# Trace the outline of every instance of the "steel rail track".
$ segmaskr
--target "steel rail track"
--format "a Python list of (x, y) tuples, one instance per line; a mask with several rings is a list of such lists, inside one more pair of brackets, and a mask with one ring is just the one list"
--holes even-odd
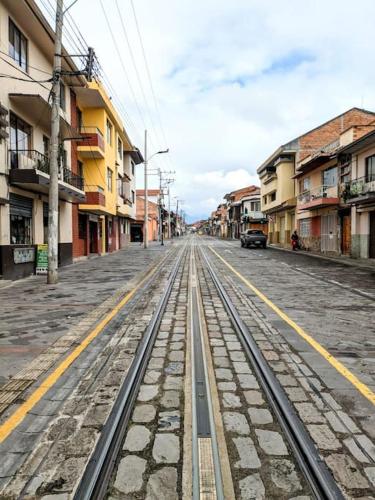
[[(95, 500), (105, 498), (116, 461), (122, 446), (123, 440), (143, 377), (151, 354), (155, 339), (177, 275), (184, 257), (187, 245), (185, 243), (170, 274), (161, 298), (139, 345), (135, 356), (119, 392), (117, 399), (105, 424), (93, 453), (86, 467), (74, 496), (74, 500)], [(150, 280), (155, 279), (158, 273)]]
[(315, 497), (320, 500), (340, 500), (345, 498), (333, 478), (327, 467), (321, 458), (312, 440), (292, 406), (282, 387), (270, 368), (253, 338), (249, 330), (241, 318), (209, 260), (205, 251), (200, 246), (200, 251), (209, 272), (211, 278), (223, 302), (225, 308), (229, 315), (246, 353), (252, 365), (259, 382), (266, 395), (269, 404), (273, 410), (293, 452), (299, 466), (310, 486)]

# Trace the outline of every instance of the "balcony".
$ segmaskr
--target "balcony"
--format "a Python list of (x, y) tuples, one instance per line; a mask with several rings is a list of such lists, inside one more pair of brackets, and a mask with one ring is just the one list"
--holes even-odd
[(93, 158), (104, 159), (105, 155), (105, 144), (103, 135), (99, 128), (92, 126), (82, 126), (79, 133), (82, 140), (77, 141), (77, 150), (81, 158)]
[(306, 191), (298, 196), (297, 208), (301, 210), (311, 210), (330, 206), (339, 204), (338, 190), (337, 186), (329, 186), (323, 185), (316, 188)]
[(249, 222), (253, 220), (259, 220), (264, 219), (267, 217), (260, 211), (249, 211), (246, 213), (242, 214), (241, 218), (242, 220), (242, 222)]
[(84, 204), (79, 204), (79, 209), (84, 211), (86, 210), (96, 214), (101, 215), (107, 213), (106, 206), (106, 199), (105, 195), (104, 190), (101, 186), (97, 185), (85, 185), (85, 194), (86, 200)]
[[(16, 185), (24, 189), (38, 192), (48, 194), (50, 182), (50, 166), (48, 157), (35, 150), (10, 150), (9, 155), (10, 173), (9, 175), (11, 184)], [(83, 179), (65, 167), (60, 168), (60, 178), (58, 184), (59, 198), (69, 201), (77, 201), (81, 202), (85, 200), (85, 195), (83, 189)]]
[(359, 178), (348, 182), (341, 185), (341, 197), (345, 203), (366, 203), (375, 201), (375, 174), (372, 174), (365, 177)]

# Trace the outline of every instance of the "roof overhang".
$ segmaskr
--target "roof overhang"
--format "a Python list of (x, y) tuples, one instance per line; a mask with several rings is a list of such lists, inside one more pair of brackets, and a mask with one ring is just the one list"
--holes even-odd
[(345, 153), (347, 154), (352, 153), (356, 153), (371, 146), (375, 144), (375, 131), (373, 131), (367, 134), (368, 135), (363, 136), (352, 143), (340, 149), (339, 154)]
[[(39, 94), (22, 94), (14, 93), (9, 95), (9, 99), (21, 109), (26, 118), (30, 119), (31, 123), (37, 121), (39, 126), (44, 129), (50, 130), (52, 109), (51, 105)], [(60, 115), (60, 128), (62, 137), (73, 137), (76, 132), (66, 120)]]
[(323, 153), (318, 156), (313, 157), (308, 161), (300, 165), (296, 169), (296, 174), (291, 178), (297, 178), (323, 165), (336, 157), (336, 155), (334, 154), (327, 153)]

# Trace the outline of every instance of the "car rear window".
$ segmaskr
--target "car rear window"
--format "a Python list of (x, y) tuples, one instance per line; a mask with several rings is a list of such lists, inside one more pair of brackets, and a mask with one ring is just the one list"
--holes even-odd
[(250, 230), (249, 229), (248, 234), (260, 235), (263, 235), (263, 232), (260, 230)]

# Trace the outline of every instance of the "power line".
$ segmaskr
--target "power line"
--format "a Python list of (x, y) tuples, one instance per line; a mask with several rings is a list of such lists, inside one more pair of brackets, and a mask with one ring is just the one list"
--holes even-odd
[(26, 73), (19, 67), (12, 64), (11, 62), (0, 56), (0, 59), (14, 69), (20, 72), (28, 78), (22, 79), (14, 77), (15, 79), (19, 79), (28, 82), (32, 82), (37, 83), (46, 90), (51, 90), (42, 84), (43, 83), (47, 83), (51, 80), (45, 81), (39, 81), (35, 79)]

